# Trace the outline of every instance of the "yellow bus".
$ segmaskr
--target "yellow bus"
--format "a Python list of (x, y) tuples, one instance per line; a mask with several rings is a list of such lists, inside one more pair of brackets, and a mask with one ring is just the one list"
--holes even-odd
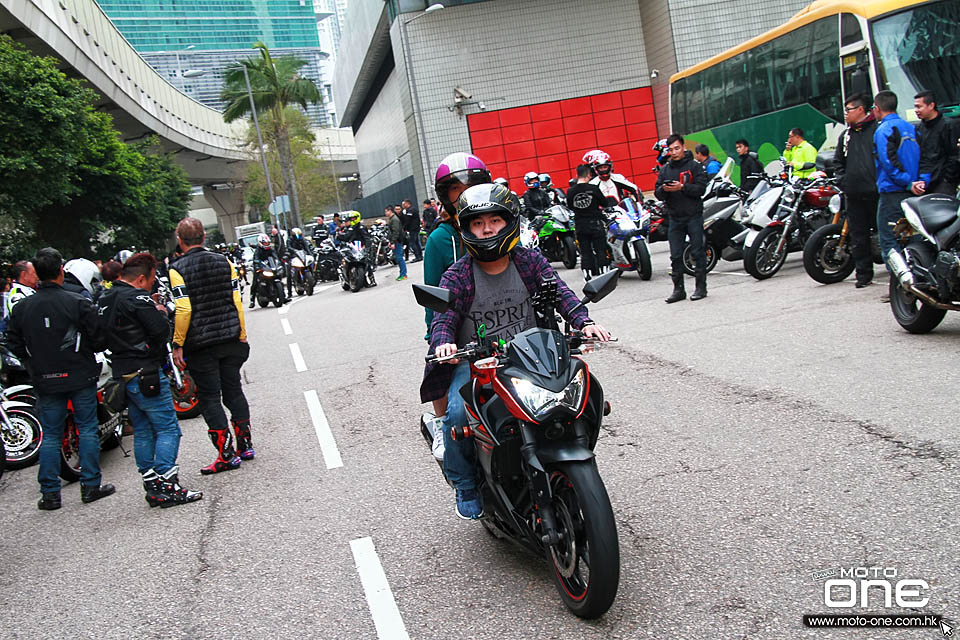
[(706, 143), (721, 162), (729, 155), (736, 157), (735, 141), (744, 137), (765, 165), (781, 156), (789, 129), (800, 126), (807, 140), (820, 150), (832, 149), (842, 128), (844, 99), (857, 92), (872, 95), (886, 88), (898, 94), (900, 114), (915, 120), (912, 109), (915, 94), (922, 90), (934, 90), (941, 110), (949, 112), (960, 104), (960, 0), (817, 0), (780, 26), (670, 77), (671, 130), (684, 134), (691, 142)]

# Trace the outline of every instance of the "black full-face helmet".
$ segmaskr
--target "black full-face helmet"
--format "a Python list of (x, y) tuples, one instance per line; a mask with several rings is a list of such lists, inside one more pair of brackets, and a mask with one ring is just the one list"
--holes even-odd
[[(464, 191), (456, 203), (462, 239), (469, 253), (476, 259), (483, 262), (490, 262), (506, 256), (518, 243), (520, 232), (520, 203), (518, 198), (507, 188), (499, 184), (492, 183), (473, 186)], [(470, 228), (471, 221), (483, 214), (497, 214), (505, 220), (506, 224), (502, 230), (492, 237), (480, 238), (473, 234)]]

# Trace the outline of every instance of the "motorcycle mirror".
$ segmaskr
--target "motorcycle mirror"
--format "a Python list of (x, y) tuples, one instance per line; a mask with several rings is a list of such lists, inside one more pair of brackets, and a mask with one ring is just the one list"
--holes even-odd
[(450, 308), (453, 298), (450, 290), (443, 288), (434, 286), (414, 284), (413, 287), (415, 297), (418, 304), (439, 313), (444, 313)]
[(596, 302), (604, 298), (616, 288), (621, 271), (617, 269), (590, 280), (584, 287), (585, 302)]

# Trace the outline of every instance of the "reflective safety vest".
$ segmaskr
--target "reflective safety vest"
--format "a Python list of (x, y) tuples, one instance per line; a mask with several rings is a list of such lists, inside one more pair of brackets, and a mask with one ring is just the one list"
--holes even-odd
[(19, 282), (15, 282), (7, 294), (3, 310), (5, 318), (9, 317), (13, 308), (18, 302), (35, 293), (34, 289)]

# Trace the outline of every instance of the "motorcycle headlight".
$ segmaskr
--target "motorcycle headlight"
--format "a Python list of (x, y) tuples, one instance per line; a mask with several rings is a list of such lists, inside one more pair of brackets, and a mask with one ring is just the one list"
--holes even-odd
[(275, 273), (271, 270), (264, 270), (261, 274), (265, 277), (273, 277)]
[(840, 194), (834, 194), (830, 199), (828, 205), (828, 209), (831, 214), (836, 214), (840, 212), (841, 208), (841, 199)]
[(704, 222), (703, 228), (706, 230), (715, 223), (718, 219), (719, 218), (710, 218)]
[(18, 368), (22, 368), (22, 363), (16, 356), (11, 353), (4, 353), (3, 356), (3, 365), (10, 367)]
[(564, 407), (575, 413), (579, 410), (583, 400), (586, 384), (584, 369), (581, 368), (570, 383), (560, 392), (553, 392), (538, 386), (528, 380), (512, 377), (511, 382), (518, 398), (523, 406), (534, 419), (539, 420), (556, 407)]

